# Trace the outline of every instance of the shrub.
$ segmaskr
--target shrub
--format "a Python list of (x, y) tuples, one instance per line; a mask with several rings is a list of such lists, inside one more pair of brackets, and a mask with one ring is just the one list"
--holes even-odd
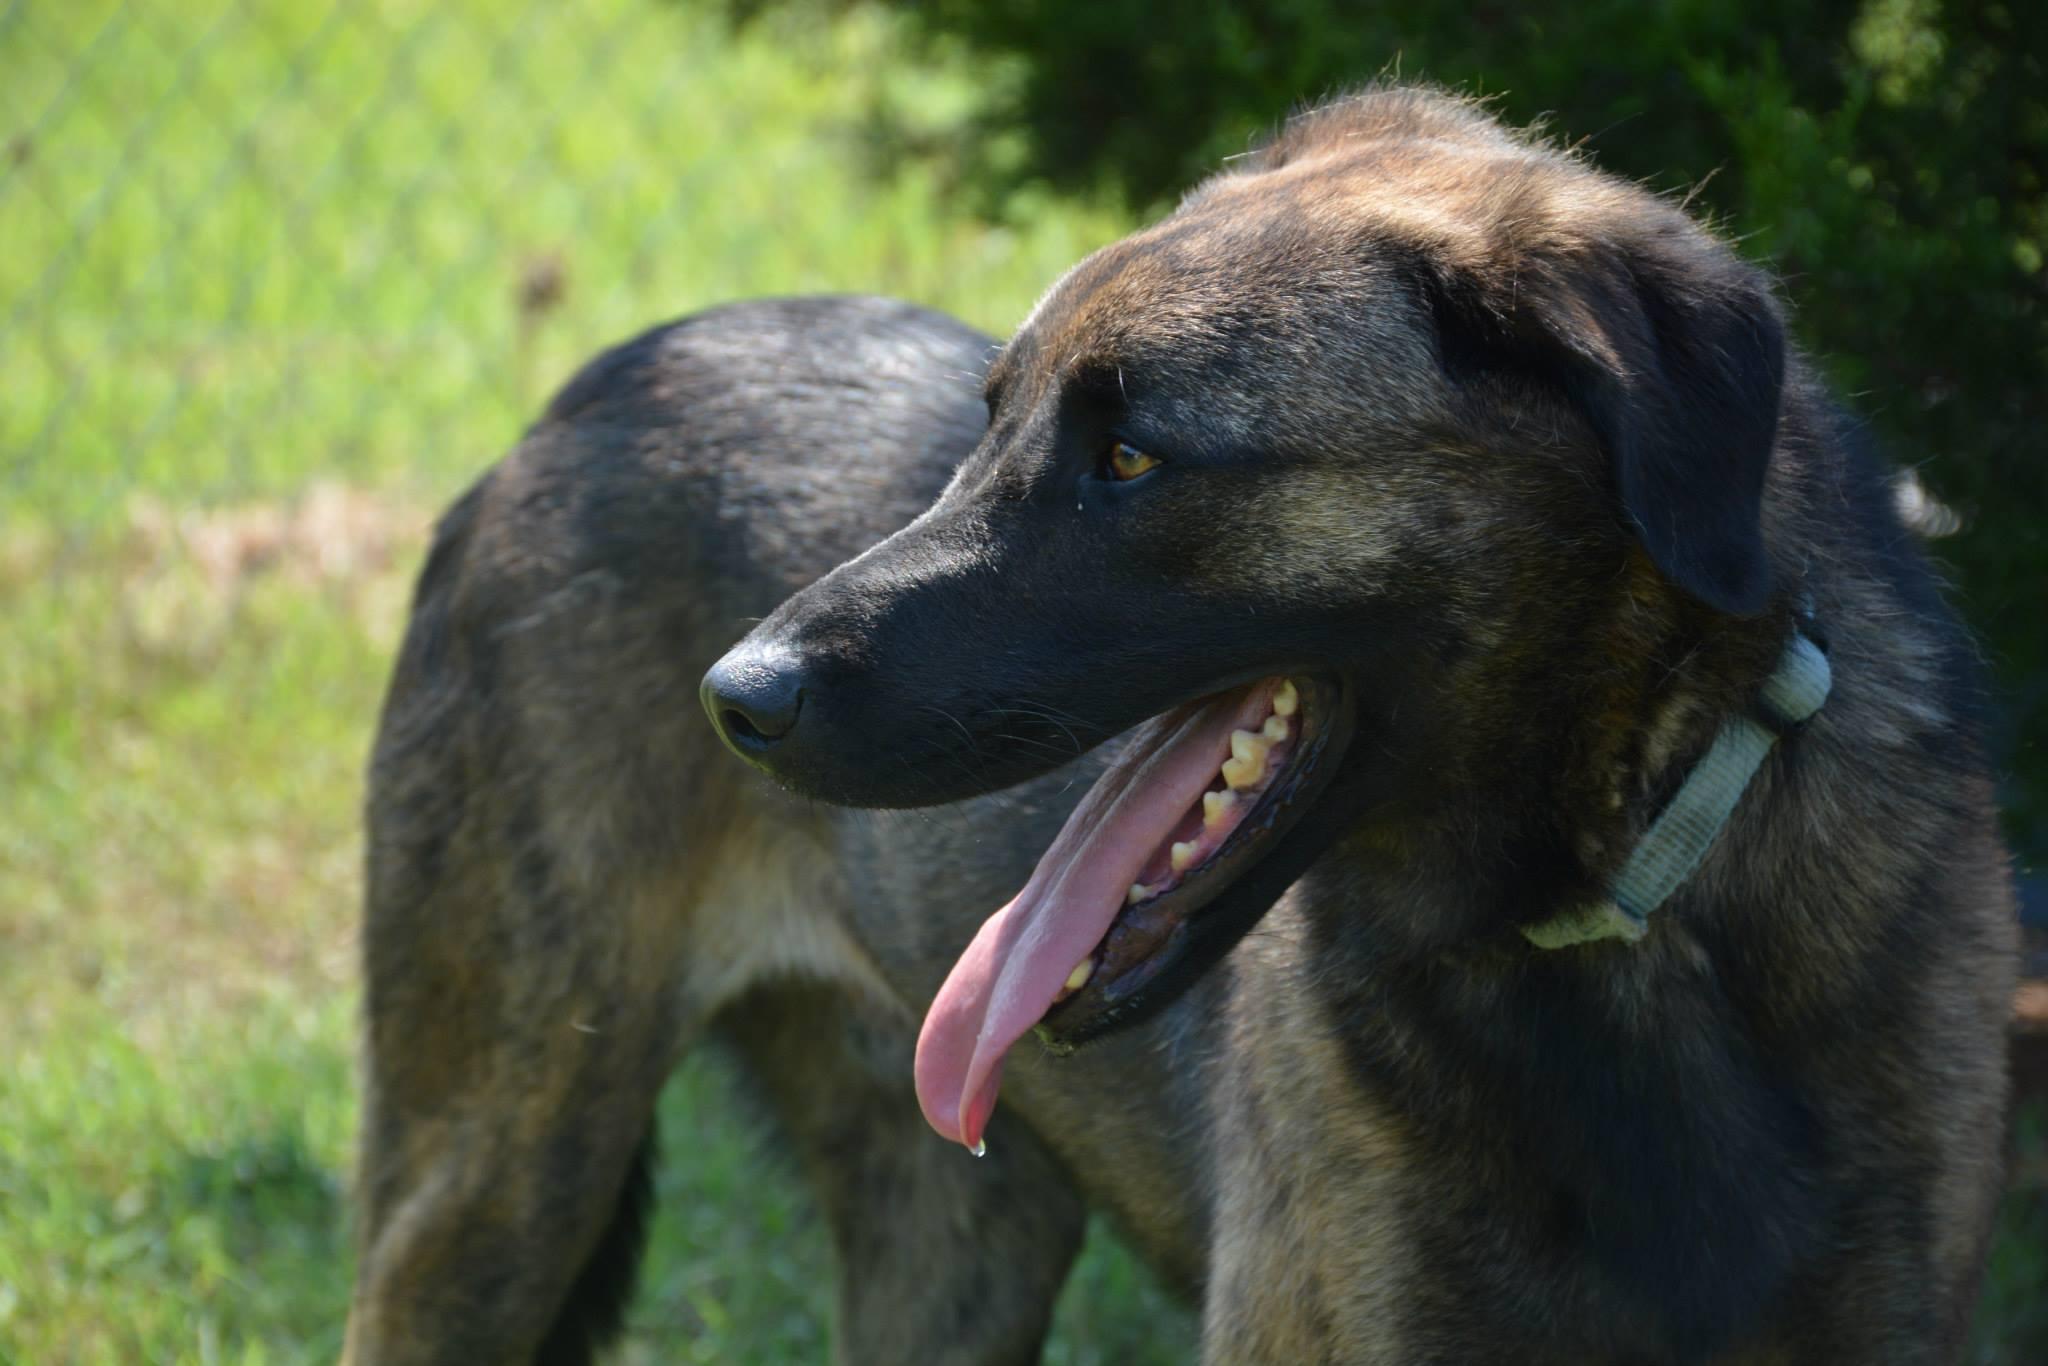
[(1523, 122), (1545, 115), (1558, 136), (1586, 140), (1604, 166), (1660, 187), (1687, 191), (1752, 255), (1776, 268), (1795, 307), (1798, 330), (1896, 462), (1916, 467), (1927, 486), (1963, 516), (1963, 532), (1940, 543), (1967, 613), (1988, 640), (2003, 703), (2002, 751), (2017, 770), (2006, 794), (2012, 833), (2025, 853), (2048, 856), (2048, 475), (2041, 436), (2048, 413), (2048, 187), (2048, 6), (2016, 0), (1703, 0), (1482, 3), (1465, 10), (1419, 3), (1366, 6), (1339, 0), (1195, 1), (1163, 7), (1147, 0), (898, 0), (911, 22), (934, 42), (1001, 56), (1008, 76), (954, 135), (952, 158), (996, 212), (1032, 202), (1027, 187), (1121, 195), (1132, 207), (1155, 208), (1257, 135), (1294, 104), (1390, 71), (1496, 96), (1503, 116)]

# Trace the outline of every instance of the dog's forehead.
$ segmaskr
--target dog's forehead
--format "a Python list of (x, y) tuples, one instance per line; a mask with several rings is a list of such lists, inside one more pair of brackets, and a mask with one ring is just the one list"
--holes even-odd
[(1012, 364), (1059, 368), (1082, 364), (1142, 368), (1161, 359), (1180, 370), (1249, 342), (1271, 343), (1301, 336), (1324, 325), (1334, 304), (1355, 313), (1394, 299), (1400, 289), (1385, 260), (1356, 250), (1343, 223), (1314, 209), (1310, 196), (1274, 192), (1205, 202), (1092, 254), (1054, 285), (1019, 331)]
[(1400, 364), (1419, 358), (1426, 332), (1414, 270), (1418, 262), (1496, 262), (1513, 227), (1502, 207), (1507, 186), (1522, 209), (1538, 201), (1543, 172), (1558, 173), (1527, 148), (1425, 139), (1333, 143), (1245, 173), (1225, 173), (1199, 187), (1171, 217), (1092, 254), (1055, 283), (1026, 320), (990, 378), (1000, 388), (1030, 373), (1045, 381), (1082, 367), (1140, 372), (1157, 365), (1182, 374), (1218, 361), (1237, 369), (1251, 356), (1286, 354), (1297, 367), (1309, 357)]

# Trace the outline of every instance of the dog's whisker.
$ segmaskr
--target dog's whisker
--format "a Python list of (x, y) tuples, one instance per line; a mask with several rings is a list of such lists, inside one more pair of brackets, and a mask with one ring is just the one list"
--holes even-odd
[(1020, 704), (1012, 707), (994, 707), (986, 709), (986, 714), (993, 716), (1017, 716), (1046, 721), (1061, 731), (1066, 737), (1071, 747), (1071, 753), (1077, 755), (1087, 750), (1067, 721), (1085, 724), (1082, 719), (1069, 713), (1064, 720), (1052, 710), (1036, 705)]
[(975, 736), (964, 723), (943, 708), (934, 704), (920, 704), (919, 711), (935, 714), (955, 727), (966, 742), (971, 753), (979, 751), (979, 746)]

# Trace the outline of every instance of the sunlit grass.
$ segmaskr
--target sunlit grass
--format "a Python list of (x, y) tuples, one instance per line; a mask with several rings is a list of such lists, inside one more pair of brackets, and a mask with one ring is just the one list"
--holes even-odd
[(710, 4), (625, 0), (298, 3), (294, 0), (199, 0), (175, 6), (83, 0), (8, 9), (0, 29), (0, 371), (0, 499), (75, 521), (108, 513), (124, 490), (178, 497), (289, 492), (314, 469), (368, 483), (423, 479), (438, 493), (503, 447), (549, 388), (592, 350), (662, 318), (731, 297), (831, 290), (882, 292), (942, 305), (988, 327), (1008, 327), (1052, 275), (1123, 226), (1112, 213), (1067, 204), (1000, 227), (962, 213), (936, 171), (916, 162), (870, 177), (858, 116), (878, 101), (914, 113), (969, 109), (984, 71), (906, 62), (898, 23), (866, 9), (830, 21), (787, 12), (732, 37)]
[[(896, 26), (875, 11), (729, 33), (707, 5), (614, 0), (304, 5), (292, 0), (151, 5), (85, 0), (0, 11), (0, 706), (0, 1363), (331, 1361), (338, 1349), (350, 1274), (346, 1189), (353, 1132), (360, 768), (431, 510), (494, 457), (585, 355), (652, 323), (728, 297), (853, 289), (924, 299), (999, 329), (1022, 313), (1045, 279), (1124, 225), (1105, 210), (1051, 207), (1020, 229), (976, 221), (920, 166), (871, 177), (856, 116), (880, 97), (924, 114), (967, 111), (987, 73), (906, 62)], [(660, 1212), (626, 1355), (637, 1362), (818, 1360), (829, 1337), (829, 1255), (812, 1213), (714, 1059), (694, 1059), (665, 1096)], [(1069, 1295), (1053, 1359), (1074, 1363), (1181, 1360), (1188, 1331), (1120, 1249), (1098, 1237)]]
[[(322, 1361), (337, 1351), (350, 1271), (345, 1196), (356, 1097), (353, 1085), (359, 766), (426, 522), (418, 508), (318, 483), (294, 499), (173, 512), (134, 502), (121, 529), (71, 546), (19, 536), (0, 546), (0, 611), (11, 648), (0, 671), (0, 987), (0, 1210), (0, 1361)], [(628, 1361), (818, 1360), (830, 1327), (827, 1245), (800, 1188), (713, 1058), (696, 1057), (663, 1099), (666, 1144), (653, 1246), (633, 1316)], [(1098, 1237), (1069, 1292), (1051, 1360), (1079, 1363), (1182, 1360), (1189, 1329), (1118, 1247)]]

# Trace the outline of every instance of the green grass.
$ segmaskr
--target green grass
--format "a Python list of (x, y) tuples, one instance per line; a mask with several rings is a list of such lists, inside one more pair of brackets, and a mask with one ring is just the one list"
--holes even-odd
[[(326, 1361), (337, 1353), (349, 1279), (346, 1188), (352, 1132), (359, 770), (430, 510), (504, 448), (550, 390), (593, 350), (660, 319), (730, 297), (844, 288), (918, 297), (998, 328), (1022, 313), (1050, 275), (1124, 226), (1110, 212), (1060, 205), (1015, 231), (963, 215), (928, 169), (871, 177), (860, 114), (880, 102), (914, 121), (964, 113), (986, 72), (903, 60), (901, 33), (875, 12), (729, 34), (700, 4), (383, 1), (328, 10), (290, 0), (131, 6), (97, 1), (0, 9), (0, 641), (0, 1362)], [(830, 1330), (826, 1242), (712, 1059), (695, 1059), (666, 1094), (662, 1202), (626, 1359), (722, 1362), (817, 1360)], [(1170, 1361), (1185, 1356), (1189, 1330), (1120, 1249), (1098, 1235), (1063, 1306), (1056, 1361)]]
[[(1046, 199), (1008, 228), (975, 220), (931, 166), (913, 159), (876, 177), (866, 111), (879, 105), (913, 130), (960, 118), (1003, 72), (908, 50), (893, 22), (869, 10), (728, 34), (700, 5), (633, 0), (375, 0), (330, 9), (296, 0), (139, 4), (0, 4), (0, 738), (0, 1363), (311, 1362), (334, 1357), (347, 1293), (360, 765), (429, 514), (507, 444), (553, 386), (592, 350), (668, 315), (745, 294), (857, 288), (920, 298), (1001, 330), (1062, 266), (1127, 226), (1111, 210)], [(775, 1362), (818, 1359), (829, 1334), (825, 1240), (713, 1059), (696, 1058), (665, 1096), (660, 1215), (626, 1354), (628, 1361)], [(1167, 1363), (1191, 1356), (1192, 1331), (1122, 1250), (1098, 1232), (1062, 1304), (1052, 1361)], [(2041, 1333), (2042, 1207), (2014, 1204), (1993, 1290), (1996, 1334)]]
[[(1027, 230), (997, 229), (954, 212), (936, 171), (916, 163), (883, 180), (866, 176), (862, 111), (879, 102), (913, 124), (970, 108), (981, 72), (903, 61), (899, 27), (865, 10), (833, 22), (786, 15), (733, 40), (704, 3), (378, 0), (338, 7), (281, 0), (195, 0), (171, 6), (76, 0), (63, 5), (10, 6), (0, 31), (0, 371), (10, 376), (0, 435), (9, 500), (72, 520), (105, 513), (120, 490), (195, 496), (289, 492), (314, 468), (372, 483), (430, 473), (437, 486), (495, 454), (548, 388), (593, 349), (663, 317), (729, 297), (820, 290), (879, 290), (942, 304), (989, 326), (1012, 323), (1051, 275), (1120, 228), (1114, 216), (1070, 205), (1032, 216)], [(547, 276), (562, 281), (558, 305), (522, 309), (522, 288)]]

